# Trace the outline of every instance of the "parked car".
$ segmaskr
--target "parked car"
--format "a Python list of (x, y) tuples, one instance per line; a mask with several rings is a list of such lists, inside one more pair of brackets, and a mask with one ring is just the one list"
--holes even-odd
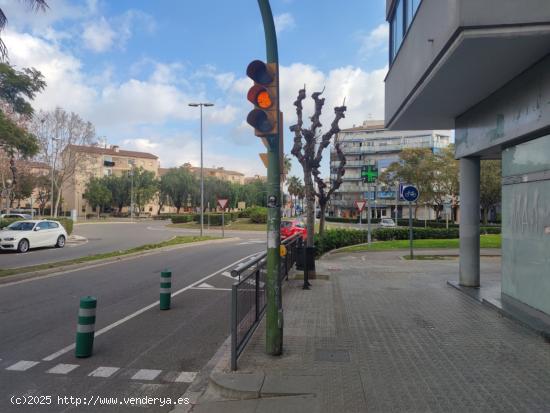
[(23, 221), (17, 221), (4, 228), (0, 233), (0, 250), (6, 250), (17, 251), (23, 253), (27, 252), (30, 248), (45, 247), (51, 247), (64, 248), (68, 236), (66, 230), (59, 222), (48, 220), (25, 220)]
[(286, 238), (291, 236), (297, 233), (301, 234), (302, 238), (305, 240), (307, 237), (307, 230), (305, 225), (302, 221), (295, 220), (291, 221), (281, 221), (280, 233), (282, 238)]
[(383, 218), (380, 222), (380, 226), (383, 227), (395, 227), (397, 226), (393, 219), (389, 218)]
[(32, 219), (32, 217), (30, 214), (16, 213), (12, 213), (8, 214), (2, 214), (0, 215), (0, 219)]

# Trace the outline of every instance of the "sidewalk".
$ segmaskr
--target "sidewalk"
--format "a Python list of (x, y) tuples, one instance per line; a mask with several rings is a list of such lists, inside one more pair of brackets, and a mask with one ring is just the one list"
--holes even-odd
[[(401, 260), (404, 251), (332, 254), (318, 261), (317, 272), (328, 277), (313, 280), (310, 292), (302, 290), (300, 281), (289, 281), (284, 293), (284, 355), (276, 358), (265, 355), (265, 325), (261, 325), (238, 362), (239, 370), (233, 374), (228, 368), (228, 348), (223, 349), (210, 376), (208, 390), (194, 394), (194, 412), (396, 412), (550, 412), (550, 345), (532, 331), (484, 306), (446, 284), (447, 280), (457, 279), (458, 260), (412, 261)], [(500, 257), (482, 258), (482, 279), (499, 280)]]

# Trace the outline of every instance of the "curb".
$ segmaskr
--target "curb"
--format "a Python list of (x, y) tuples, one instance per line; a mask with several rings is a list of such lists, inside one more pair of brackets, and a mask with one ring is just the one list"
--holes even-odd
[(195, 242), (172, 246), (163, 247), (146, 251), (137, 252), (125, 255), (95, 260), (88, 263), (78, 263), (35, 271), (24, 273), (5, 276), (0, 278), (0, 285), (4, 285), (31, 280), (37, 278), (52, 277), (77, 270), (85, 270), (108, 264), (129, 260), (136, 258), (190, 247), (221, 243), (237, 240), (237, 237), (219, 239)]

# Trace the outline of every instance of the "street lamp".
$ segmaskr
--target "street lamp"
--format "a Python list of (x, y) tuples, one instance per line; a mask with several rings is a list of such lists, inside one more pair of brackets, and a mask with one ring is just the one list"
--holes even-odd
[(54, 141), (59, 141), (62, 139), (53, 137), (51, 138), (52, 144), (52, 158), (51, 179), (51, 202), (50, 215), (56, 217), (56, 212), (54, 215), (54, 200), (55, 196), (54, 191), (54, 177), (55, 165), (56, 157), (54, 157)]
[(203, 236), (204, 218), (204, 188), (203, 165), (203, 117), (202, 113), (203, 111), (203, 107), (210, 107), (215, 105), (212, 103), (200, 102), (202, 103), (189, 103), (188, 105), (192, 107), (200, 107), (200, 168), (201, 202), (201, 206), (200, 219), (201, 225), (200, 232), (200, 236)]

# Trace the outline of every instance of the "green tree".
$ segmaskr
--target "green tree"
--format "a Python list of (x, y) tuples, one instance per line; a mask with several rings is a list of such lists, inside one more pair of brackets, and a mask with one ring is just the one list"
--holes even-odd
[(154, 198), (158, 191), (158, 181), (155, 176), (154, 172), (145, 170), (141, 167), (134, 170), (133, 181), (134, 204), (138, 206), (138, 212), (140, 213), (144, 211), (145, 204), (146, 204)]
[(17, 182), (14, 188), (13, 195), (14, 200), (17, 200), (17, 207), (20, 208), (21, 206), (21, 201), (28, 198), (32, 195), (35, 186), (36, 178), (28, 170), (23, 173), (19, 173)]
[(287, 181), (288, 185), (288, 191), (291, 197), (295, 198), (292, 201), (294, 206), (294, 213), (295, 211), (298, 198), (303, 192), (303, 186), (302, 182), (300, 178), (295, 176), (290, 176)]
[(97, 211), (98, 215), (107, 206), (111, 205), (112, 199), (112, 194), (107, 185), (107, 179), (101, 178), (92, 177), (86, 185), (86, 189), (83, 194), (83, 198), (87, 200), (89, 204), (93, 207), (100, 207)]
[(501, 160), (481, 160), (480, 181), (480, 203), (483, 213), (483, 222), (487, 225), (490, 210), (496, 207), (501, 201)]
[(130, 188), (131, 184), (130, 177), (126, 174), (120, 176), (111, 176), (105, 177), (105, 184), (112, 196), (112, 204), (117, 208), (119, 213), (121, 212), (124, 207), (130, 205)]
[(185, 205), (189, 197), (196, 199), (198, 193), (200, 193), (199, 184), (197, 178), (186, 168), (181, 167), (177, 168), (171, 168), (166, 174), (161, 177), (159, 187), (159, 198), (165, 202), (169, 201), (177, 210), (178, 214), (181, 208)]

